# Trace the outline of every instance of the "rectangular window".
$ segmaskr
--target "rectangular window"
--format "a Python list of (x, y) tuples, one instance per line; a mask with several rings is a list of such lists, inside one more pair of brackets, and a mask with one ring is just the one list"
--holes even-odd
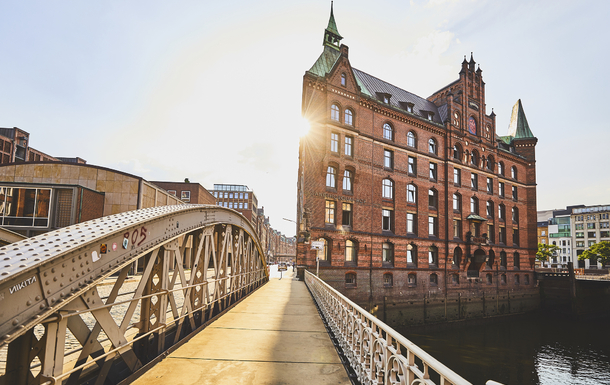
[(0, 187), (0, 223), (6, 226), (49, 227), (49, 211), (51, 199), (51, 189), (22, 188)]
[(495, 230), (494, 225), (488, 225), (488, 238), (490, 243), (495, 243)]
[(517, 188), (516, 186), (512, 186), (512, 196), (513, 200), (517, 200), (518, 199), (517, 192)]
[(407, 233), (414, 234), (416, 234), (416, 214), (411, 213), (407, 213)]
[(241, 202), (239, 202), (239, 209), (243, 209), (243, 203)]
[(582, 223), (578, 223), (576, 224), (575, 225), (575, 230), (583, 230), (584, 228), (584, 224)]
[(248, 202), (244, 202), (244, 209), (248, 209)]
[[(168, 190), (168, 193), (173, 196), (176, 196), (176, 190)], [(214, 196), (217, 197), (217, 193), (215, 191)]]
[(600, 222), (600, 227), (601, 229), (605, 229), (610, 228), (610, 223), (608, 222)]
[(331, 139), (330, 148), (332, 152), (338, 153), (339, 149), (338, 150), (339, 135), (336, 133), (331, 133)]
[(587, 237), (590, 238), (596, 238), (596, 232), (594, 231), (592, 232), (588, 232)]
[(346, 136), (345, 139), (344, 150), (344, 154), (347, 156), (352, 157), (353, 155), (353, 147), (352, 149), (353, 143), (353, 138), (349, 136)]
[(576, 238), (584, 238), (584, 232), (576, 232), (575, 235)]
[(505, 195), (505, 187), (504, 182), (499, 182), (499, 196), (503, 198)]
[(385, 231), (392, 231), (393, 225), (393, 211), (391, 210), (383, 209), (382, 212), (382, 230)]
[(393, 152), (389, 150), (384, 150), (384, 167), (387, 169), (393, 169)]
[(436, 181), (437, 179), (437, 166), (436, 164), (431, 162), (430, 165), (430, 180)]
[(588, 241), (588, 247), (590, 247), (594, 245), (595, 245), (596, 242), (594, 241)]
[(493, 218), (493, 203), (491, 201), (487, 201), (486, 206), (486, 208), (487, 216)]
[(229, 199), (233, 199), (233, 193), (229, 193)]
[(505, 244), (506, 244), (506, 228), (504, 227), (500, 227), (499, 230), (499, 242)]
[(596, 223), (594, 222), (590, 223), (587, 223), (587, 229), (595, 229), (596, 227)]
[(408, 159), (408, 170), (409, 174), (414, 175), (418, 174), (417, 173), (417, 165), (416, 158), (411, 156), (409, 156)]
[(519, 243), (519, 230), (517, 229), (513, 229), (513, 244), (517, 245), (518, 247)]
[(602, 238), (606, 238), (610, 237), (610, 231), (606, 231), (602, 230), (601, 232), (600, 230), (600, 237)]
[(493, 194), (493, 179), (488, 177), (487, 180), (487, 193), (489, 194)]
[(352, 226), (352, 221), (353, 217), (352, 210), (352, 204), (348, 203), (342, 203), (342, 225), (345, 226)]
[(462, 227), (461, 220), (455, 219), (453, 220), (454, 234), (454, 238), (456, 238), (461, 239), (462, 229)]
[(471, 173), (471, 186), (472, 190), (478, 190), (478, 175), (474, 173)]
[(229, 202), (229, 208), (231, 208), (232, 210), (233, 206), (233, 202)]
[(336, 205), (335, 201), (326, 200), (325, 213), (325, 223), (328, 224), (334, 224), (335, 222), (335, 211)]
[(460, 186), (461, 184), (461, 170), (456, 168), (454, 168), (454, 185), (456, 186)]
[(190, 191), (181, 191), (181, 200), (185, 201), (186, 202), (190, 202)]
[(429, 235), (433, 236), (437, 236), (438, 232), (437, 217), (429, 216)]
[(244, 199), (243, 193), (240, 193), (240, 198), (238, 199)]
[(576, 247), (584, 247), (585, 244), (584, 241), (576, 241)]

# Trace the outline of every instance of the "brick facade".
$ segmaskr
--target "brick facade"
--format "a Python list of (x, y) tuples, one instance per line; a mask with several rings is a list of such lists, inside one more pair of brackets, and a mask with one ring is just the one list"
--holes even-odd
[[(372, 307), (383, 297), (404, 300), (412, 296), (420, 298), (425, 293), (457, 294), (468, 291), (472, 292), (531, 291), (535, 286), (533, 271), (536, 248), (536, 208), (535, 137), (524, 135), (521, 125), (517, 135), (499, 136), (496, 132), (495, 113), (485, 114), (485, 82), (473, 58), (463, 61), (458, 79), (425, 99), (414, 95), (353, 68), (345, 45), (339, 45), (340, 36), (330, 22), (325, 35), (324, 51), (316, 63), (303, 77), (302, 113), (311, 122), (311, 131), (301, 141), (299, 149), (297, 258), (300, 265), (315, 271), (317, 250), (311, 250), (312, 241), (324, 241), (326, 249), (320, 252), (320, 275), (335, 287), (364, 305)], [(415, 198), (411, 203), (408, 188), (415, 187)], [(413, 214), (414, 229), (409, 228), (408, 219)], [(461, 229), (454, 231), (455, 223), (461, 223)], [(460, 170), (456, 181), (453, 170)], [(416, 167), (410, 169), (410, 157)], [(351, 219), (343, 212), (351, 210)]]

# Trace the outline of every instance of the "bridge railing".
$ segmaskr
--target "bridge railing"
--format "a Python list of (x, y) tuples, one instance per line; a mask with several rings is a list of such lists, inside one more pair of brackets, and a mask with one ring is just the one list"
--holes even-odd
[[(310, 272), (305, 271), (305, 281), (339, 344), (361, 384), (399, 384), (403, 385), (426, 384), (434, 384), (430, 377), (431, 370), (436, 372), (440, 378), (440, 385), (470, 385), (471, 383), (464, 379), (393, 329), (350, 300)], [(488, 380), (488, 384), (501, 384)]]
[[(205, 326), (213, 319), (268, 280), (268, 275), (258, 239), (247, 219), (235, 211), (214, 206), (194, 205), (180, 205), (135, 211), (102, 218), (54, 231), (0, 248), (0, 256), (5, 263), (0, 268), (0, 385), (71, 384), (115, 384), (135, 376), (161, 358), (168, 349), (172, 349)], [(127, 274), (140, 268), (140, 272), (130, 278)]]

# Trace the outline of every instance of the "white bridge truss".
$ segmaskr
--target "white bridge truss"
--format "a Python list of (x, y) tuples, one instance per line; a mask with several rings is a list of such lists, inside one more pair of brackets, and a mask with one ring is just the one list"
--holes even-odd
[(115, 384), (137, 376), (138, 370), (154, 363), (235, 303), (268, 280), (268, 273), (258, 238), (249, 221), (237, 212), (217, 206), (197, 205), (178, 205), (139, 210), (110, 216), (67, 227), (8, 245), (0, 250), (0, 385), (61, 384)]

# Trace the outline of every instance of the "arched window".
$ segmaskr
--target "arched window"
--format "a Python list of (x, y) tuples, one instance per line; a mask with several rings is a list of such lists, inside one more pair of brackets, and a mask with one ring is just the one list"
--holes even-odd
[(457, 193), (454, 193), (453, 196), (453, 210), (459, 212), (461, 212), (461, 195)]
[(347, 125), (353, 126), (353, 113), (351, 109), (346, 109), (344, 112), (344, 123)]
[(430, 138), (428, 143), (429, 145), (429, 152), (435, 154), (437, 154), (437, 145), (436, 141), (432, 138)]
[(504, 162), (503, 164), (503, 162), (499, 162), (498, 165), (498, 173), (503, 176), (504, 176), (505, 172)]
[(512, 166), (511, 169), (511, 178), (516, 180), (517, 178), (517, 170), (516, 166)]
[(345, 262), (350, 263), (357, 263), (357, 243), (351, 240), (346, 240), (345, 243)]
[(500, 267), (504, 269), (506, 269), (507, 265), (507, 260), (506, 253), (505, 251), (501, 251), (500, 254)]
[(487, 266), (488, 268), (492, 268), (494, 263), (495, 258), (495, 254), (493, 250), (490, 250), (488, 255)]
[(470, 202), (470, 209), (471, 213), (478, 214), (479, 211), (478, 206), (478, 198), (474, 197), (471, 197)]
[(489, 155), (487, 158), (486, 168), (491, 171), (493, 172), (494, 170), (494, 166), (495, 164), (494, 159), (492, 155)]
[(462, 255), (462, 251), (460, 247), (456, 247), (454, 250), (452, 263), (454, 267), (459, 267), (459, 266), (461, 262)]
[(437, 274), (434, 273), (430, 275), (430, 285), (433, 286), (437, 286), (438, 284), (438, 278)]
[(357, 277), (355, 273), (346, 273), (345, 278), (345, 286), (348, 287), (356, 287), (357, 285), (357, 281), (356, 279)]
[(352, 191), (352, 180), (353, 176), (351, 171), (346, 169), (344, 172), (343, 183), (343, 190), (346, 191)]
[(327, 170), (326, 181), (326, 187), (335, 188), (336, 188), (337, 169), (336, 168), (332, 166), (328, 166)]
[(461, 144), (456, 143), (453, 147), (453, 156), (454, 160), (460, 162), (462, 158), (462, 149), (460, 145)]
[(514, 252), (513, 257), (513, 264), (516, 270), (520, 269), (520, 257), (518, 252)]
[(513, 207), (512, 210), (512, 219), (513, 223), (518, 224), (519, 222), (519, 212), (517, 207)]
[(383, 264), (393, 264), (394, 258), (394, 246), (392, 243), (384, 242), (382, 246), (382, 260)]
[(429, 192), (429, 207), (438, 208), (438, 194), (436, 190), (434, 189), (430, 189)]
[(331, 119), (335, 121), (339, 121), (340, 119), (340, 110), (338, 105), (336, 104), (332, 104), (331, 107)]
[(488, 274), (490, 273), (486, 274), (486, 278), (487, 284), (492, 284), (493, 282), (493, 278), (492, 274)]
[(393, 275), (390, 273), (385, 273), (383, 276), (384, 283), (384, 287), (392, 287), (393, 285)]
[(409, 275), (408, 273), (408, 278), (407, 282), (409, 286), (413, 286), (417, 285), (417, 277), (415, 273), (410, 273)]
[(479, 157), (478, 152), (475, 150), (473, 150), (471, 156), (471, 162), (472, 166), (477, 167), (478, 167)]
[(341, 84), (342, 86), (346, 86), (346, 75), (347, 74), (343, 73), (341, 75)]
[(411, 131), (407, 133), (407, 145), (411, 147), (415, 148), (417, 147), (417, 143), (415, 134)]
[(331, 258), (331, 246), (327, 239), (325, 238), (320, 238), (317, 240), (323, 242), (323, 247), (321, 250), (317, 250), (317, 256), (321, 262), (325, 262), (330, 263)]
[(408, 184), (407, 187), (407, 202), (410, 203), (416, 203), (416, 186), (412, 184)]
[(451, 275), (452, 279), (452, 284), (457, 285), (459, 285), (459, 274), (453, 274)]
[(430, 246), (429, 249), (429, 264), (432, 265), (438, 265), (438, 250), (436, 246)]
[(388, 199), (393, 199), (393, 181), (389, 179), (383, 179), (382, 184), (382, 197)]
[(383, 126), (383, 138), (385, 139), (392, 140), (394, 139), (394, 135), (392, 126), (388, 123), (385, 123)]
[(417, 267), (417, 246), (414, 244), (408, 244), (407, 247), (407, 264), (408, 264), (414, 267)]
[(499, 208), (498, 212), (499, 216), (499, 220), (504, 221), (505, 219), (505, 206), (503, 204), (499, 204)]
[(506, 274), (502, 274), (500, 277), (501, 284), (505, 285), (507, 281), (506, 280)]
[(477, 135), (477, 123), (475, 119), (471, 116), (468, 120), (468, 132), (473, 135)]

